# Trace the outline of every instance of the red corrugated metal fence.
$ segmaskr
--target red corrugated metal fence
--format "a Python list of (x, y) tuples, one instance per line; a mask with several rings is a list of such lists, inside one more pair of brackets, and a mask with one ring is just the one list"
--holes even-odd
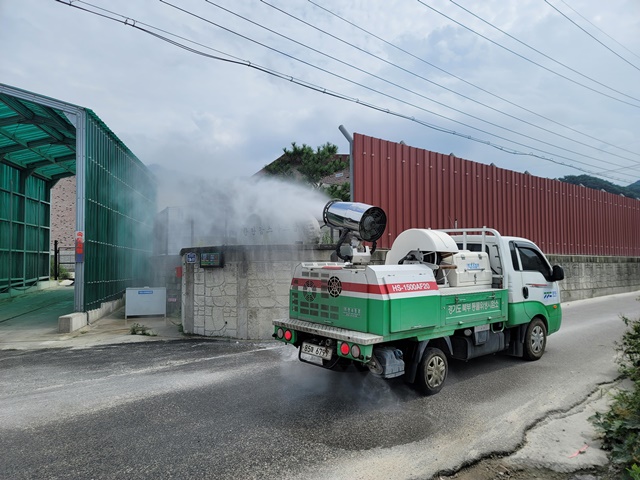
[(353, 145), (354, 175), (354, 200), (383, 208), (388, 215), (388, 226), (384, 236), (379, 242), (379, 247), (389, 247), (398, 234), (409, 228), (492, 227), (506, 235), (526, 237), (538, 244), (547, 253), (562, 254), (622, 256), (640, 256), (640, 201), (562, 182), (528, 175), (371, 137), (355, 133)]

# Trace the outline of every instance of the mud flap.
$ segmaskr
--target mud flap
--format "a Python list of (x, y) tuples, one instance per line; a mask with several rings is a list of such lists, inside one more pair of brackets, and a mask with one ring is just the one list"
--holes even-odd
[(505, 340), (509, 343), (508, 348), (504, 351), (509, 355), (519, 357), (523, 357), (524, 353), (524, 337), (527, 326), (527, 323), (510, 329), (504, 332), (509, 334), (509, 338)]

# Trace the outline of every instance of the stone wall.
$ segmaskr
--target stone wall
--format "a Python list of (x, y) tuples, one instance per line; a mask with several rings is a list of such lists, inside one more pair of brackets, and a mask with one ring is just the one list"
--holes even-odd
[(640, 291), (640, 257), (612, 257), (556, 255), (549, 255), (548, 258), (552, 265), (559, 264), (564, 268), (565, 278), (561, 283), (561, 297), (563, 302), (591, 298), (601, 296), (634, 291)]
[[(198, 254), (202, 251), (216, 250), (216, 247), (186, 249), (181, 252), (183, 265), (182, 289), (182, 324), (185, 332), (199, 335), (245, 339), (270, 339), (273, 331), (271, 320), (288, 317), (288, 297), (292, 274), (296, 265), (303, 261), (330, 261), (334, 249), (302, 245), (288, 246), (241, 246), (219, 247), (224, 253), (225, 263), (224, 268), (201, 268), (199, 263), (185, 264), (185, 253), (189, 251)], [(569, 256), (549, 255), (550, 263), (564, 266), (565, 280), (561, 282), (563, 302), (625, 292), (640, 290), (640, 258)], [(384, 252), (377, 252), (375, 263), (383, 263)]]
[[(271, 320), (288, 317), (288, 298), (292, 275), (296, 265), (303, 261), (328, 261), (333, 249), (321, 249), (305, 245), (285, 246), (224, 246), (224, 268), (201, 268), (199, 263), (186, 263), (183, 250), (182, 319), (184, 332), (193, 334), (244, 339), (270, 339), (272, 332)], [(215, 249), (211, 247), (187, 249), (199, 256), (200, 252)]]

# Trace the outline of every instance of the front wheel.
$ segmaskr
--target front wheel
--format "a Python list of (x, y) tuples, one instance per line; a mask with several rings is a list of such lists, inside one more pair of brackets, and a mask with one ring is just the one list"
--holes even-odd
[(428, 347), (425, 351), (422, 359), (419, 365), (416, 383), (421, 392), (426, 395), (432, 395), (438, 393), (442, 388), (448, 373), (448, 364), (446, 356), (440, 349)]
[(546, 345), (547, 330), (543, 321), (539, 318), (534, 318), (529, 324), (526, 330), (524, 342), (524, 353), (523, 355), (524, 359), (531, 361), (539, 360), (544, 353)]

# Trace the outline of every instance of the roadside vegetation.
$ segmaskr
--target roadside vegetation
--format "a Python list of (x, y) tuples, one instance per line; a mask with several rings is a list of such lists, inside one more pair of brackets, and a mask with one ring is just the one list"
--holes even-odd
[(348, 167), (348, 163), (341, 160), (337, 152), (339, 147), (329, 142), (315, 149), (305, 144), (299, 146), (293, 141), (290, 150), (284, 147), (282, 156), (264, 168), (268, 174), (296, 180), (308, 185), (315, 190), (323, 190), (332, 198), (349, 201), (350, 197), (350, 182), (345, 182), (327, 186), (322, 183), (324, 178)]
[[(71, 279), (71, 275), (67, 268), (66, 269), (64, 265), (58, 265), (58, 280), (66, 280)], [(51, 255), (50, 264), (50, 269), (51, 275), (53, 278), (53, 273), (55, 269), (55, 257)]]
[(622, 316), (622, 320), (628, 328), (616, 348), (619, 354), (620, 373), (632, 382), (632, 388), (628, 390), (622, 390), (615, 395), (609, 411), (602, 413), (598, 413), (591, 418), (595, 426), (602, 434), (604, 448), (609, 451), (610, 458), (614, 466), (619, 468), (621, 476), (634, 480), (640, 480), (640, 318), (633, 320)]
[(157, 334), (153, 330), (148, 327), (147, 326), (136, 323), (134, 323), (130, 328), (130, 334), (133, 335), (137, 335), (156, 336)]

